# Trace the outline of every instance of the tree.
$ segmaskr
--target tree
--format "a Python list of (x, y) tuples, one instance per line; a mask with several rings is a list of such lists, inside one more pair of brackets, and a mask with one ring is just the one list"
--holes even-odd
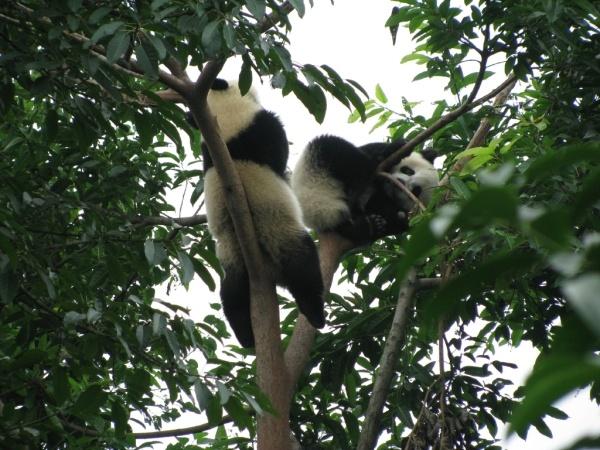
[[(304, 448), (373, 448), (378, 438), (382, 448), (496, 448), (498, 422), (524, 436), (531, 425), (550, 436), (544, 416), (565, 417), (551, 403), (571, 390), (590, 385), (592, 401), (600, 401), (600, 369), (598, 363), (599, 309), (595, 294), (600, 287), (599, 198), (600, 49), (598, 8), (593, 1), (468, 1), (456, 8), (449, 1), (405, 0), (395, 2), (387, 27), (408, 26), (418, 50), (404, 59), (424, 65), (418, 78), (443, 77), (455, 102), (440, 100), (430, 118), (418, 114), (407, 100), (401, 113), (390, 110), (385, 93), (378, 88), (374, 99), (364, 101), (362, 88), (327, 66), (293, 64), (286, 46), (291, 14), (305, 14), (303, 1), (103, 2), (72, 0), (62, 3), (31, 0), (0, 5), (0, 149), (0, 324), (0, 444), (7, 448), (131, 448), (142, 437), (194, 434), (197, 446), (182, 440), (171, 448), (250, 448), (255, 438), (260, 449), (290, 447), (289, 429)], [(247, 89), (256, 75), (271, 77), (273, 86), (299, 98), (318, 121), (326, 114), (326, 92), (355, 111), (353, 119), (368, 119), (409, 141), (392, 159), (426, 143), (446, 153), (445, 181), (432, 205), (412, 218), (409, 234), (385, 238), (360, 251), (335, 235), (319, 235), (322, 270), (329, 283), (341, 259), (341, 277), (356, 287), (347, 296), (329, 295), (329, 332), (318, 335), (284, 299), (281, 330), (287, 350), (282, 350), (275, 293), (267, 276), (258, 270), (252, 276), (256, 360), (246, 351), (222, 345), (228, 328), (216, 314), (196, 324), (177, 305), (156, 298), (155, 288), (162, 283), (187, 285), (196, 274), (213, 290), (220, 270), (202, 215), (180, 218), (165, 198), (165, 192), (191, 182), (193, 203), (202, 205), (202, 172), (187, 160), (179, 129), (189, 136), (194, 159), (199, 159), (199, 136), (189, 127), (177, 102), (187, 103), (199, 125), (220, 176), (233, 187), (229, 207), (250, 268), (261, 259), (244, 196), (204, 99), (225, 58), (241, 54), (240, 87)], [(503, 344), (519, 345), (526, 340), (542, 352), (527, 383), (512, 393), (502, 371), (512, 363), (494, 359), (494, 349)], [(184, 412), (205, 413), (207, 422), (189, 430), (169, 431), (167, 424)], [(165, 432), (131, 433), (133, 419)], [(192, 82), (185, 69), (202, 68), (199, 79)], [(600, 442), (594, 435), (571, 448)], [(506, 76), (486, 92), (481, 85)], [(208, 364), (200, 371), (193, 352)], [(518, 79), (517, 95), (507, 96)]]

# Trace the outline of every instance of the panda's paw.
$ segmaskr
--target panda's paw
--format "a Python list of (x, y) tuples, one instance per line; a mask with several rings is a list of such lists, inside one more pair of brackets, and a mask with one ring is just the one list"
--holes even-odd
[(369, 214), (366, 218), (369, 225), (370, 233), (370, 237), (374, 240), (378, 238), (386, 235), (386, 231), (388, 226), (388, 221), (382, 216), (378, 214)]

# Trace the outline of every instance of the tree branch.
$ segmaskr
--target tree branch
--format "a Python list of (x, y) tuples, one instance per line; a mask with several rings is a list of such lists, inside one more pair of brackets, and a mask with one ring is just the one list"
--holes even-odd
[[(141, 440), (180, 436), (198, 433), (206, 431), (233, 421), (233, 420), (229, 415), (225, 415), (217, 424), (206, 423), (190, 427), (166, 430), (162, 430), (147, 432), (136, 432), (130, 434), (135, 440)], [(95, 437), (102, 437), (101, 433), (96, 430), (75, 424), (61, 417), (60, 418), (61, 422), (67, 427), (84, 435)]]
[[(120, 60), (116, 64), (108, 61), (105, 49), (99, 45), (90, 45), (90, 52), (100, 59), (101, 61), (117, 70), (122, 71), (131, 76), (142, 78), (147, 76), (134, 58), (130, 61)], [(186, 80), (170, 74), (158, 68), (158, 77), (164, 84), (178, 92), (180, 92), (185, 88)], [(34, 11), (26, 6), (16, 2), (15, 5), (17, 9), (26, 14), (31, 21), (41, 23), (47, 25), (52, 25), (51, 19), (47, 17), (34, 17)], [(70, 39), (83, 44), (90, 44), (90, 39), (83, 35), (78, 33), (63, 31), (62, 34)]]
[(147, 432), (137, 432), (132, 434), (135, 439), (142, 439), (140, 440), (170, 437), (174, 437), (193, 434), (203, 432), (224, 424), (232, 422), (233, 418), (226, 414), (217, 424), (206, 423), (190, 427), (166, 430), (162, 430)]
[(391, 327), (385, 343), (374, 385), (369, 402), (358, 445), (356, 450), (370, 450), (375, 447), (381, 428), (381, 415), (398, 361), (400, 351), (405, 333), (408, 315), (413, 302), (416, 275), (415, 271), (411, 270), (402, 285), (399, 294)]
[(381, 162), (377, 168), (377, 172), (386, 172), (408, 154), (417, 146), (429, 138), (435, 133), (467, 112), (481, 105), (497, 95), (509, 86), (516, 82), (516, 77), (513, 73), (502, 84), (489, 93), (471, 103), (466, 103), (453, 111), (449, 112), (425, 130), (421, 132), (416, 136), (405, 144), (398, 150)]
[(477, 77), (472, 90), (465, 103), (468, 104), (474, 101), (479, 91), (484, 78), (488, 60), (490, 55), (489, 48), (489, 28), (488, 26), (484, 32), (484, 41), (480, 53), (481, 57), (479, 69)]
[(442, 278), (420, 278), (415, 280), (415, 288), (419, 290), (431, 289), (434, 288), (439, 287), (442, 283)]
[(413, 194), (408, 188), (407, 186), (391, 175), (386, 172), (379, 172), (375, 174), (380, 177), (385, 178), (391, 182), (395, 187), (400, 190), (418, 207), (420, 211), (425, 211), (426, 209), (425, 205), (420, 201), (418, 197)]
[[(299, 315), (291, 338), (284, 356), (289, 378), (290, 386), (289, 399), (293, 397), (295, 387), (300, 376), (309, 359), (312, 346), (315, 337), (316, 331), (303, 315)], [(329, 292), (335, 272), (343, 254), (355, 247), (354, 243), (345, 239), (336, 233), (321, 233), (319, 236), (319, 255), (321, 272), (324, 285), (324, 292)]]
[(259, 388), (267, 395), (278, 415), (266, 414), (258, 417), (258, 448), (262, 450), (284, 450), (290, 448), (289, 409), (289, 385), (281, 347), (279, 311), (274, 282), (271, 274), (267, 269), (258, 242), (244, 188), (228, 151), (218, 132), (218, 124), (207, 106), (206, 97), (208, 92), (224, 63), (223, 59), (207, 62), (195, 84), (182, 93), (186, 99), (191, 112), (199, 127), (224, 190), (226, 206), (231, 218), (249, 277), (251, 304), (251, 322), (255, 338), (257, 374)]
[[(486, 139), (492, 124), (489, 117), (485, 117), (481, 121), (478, 127), (466, 148), (468, 149), (484, 145)], [(503, 83), (504, 87), (501, 91), (498, 92), (496, 98), (494, 99), (493, 106), (496, 109), (505, 104), (509, 96), (517, 81), (516, 77), (512, 76), (506, 81), (511, 80), (509, 83)], [(451, 170), (444, 177), (440, 182), (440, 185), (446, 185), (449, 180), (449, 175), (452, 173), (459, 173), (465, 166), (472, 157), (470, 155), (462, 158), (454, 164)]]
[(206, 223), (207, 219), (205, 214), (196, 215), (187, 217), (178, 217), (174, 218), (170, 217), (152, 216), (141, 216), (133, 218), (131, 221), (134, 225), (141, 227), (159, 225), (189, 227)]

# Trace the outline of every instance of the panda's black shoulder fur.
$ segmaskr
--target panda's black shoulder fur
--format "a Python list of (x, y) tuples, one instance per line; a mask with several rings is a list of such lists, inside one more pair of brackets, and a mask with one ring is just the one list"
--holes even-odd
[(338, 180), (351, 185), (358, 179), (364, 178), (364, 174), (372, 165), (370, 158), (356, 146), (348, 141), (340, 137), (331, 135), (322, 135), (312, 140), (309, 145), (309, 149), (312, 161), (316, 166), (321, 168)]
[[(276, 174), (284, 178), (289, 151), (288, 141), (282, 124), (277, 115), (270, 111), (262, 109), (256, 113), (250, 125), (226, 143), (232, 159), (249, 161), (270, 167)], [(204, 143), (202, 146), (205, 171), (213, 166), (213, 162)]]
[[(244, 129), (239, 131), (237, 135), (225, 142), (233, 160), (249, 161), (270, 167), (278, 176), (285, 178), (285, 173), (289, 151), (289, 147), (286, 134), (282, 123), (276, 114), (261, 107), (256, 113), (251, 123)], [(225, 91), (231, 87), (229, 82), (223, 79), (216, 78), (211, 86), (212, 91)], [(205, 171), (213, 167), (213, 162), (205, 144), (202, 144), (204, 167)], [(192, 114), (188, 111), (187, 120), (192, 127), (197, 128)], [(235, 115), (236, 111), (231, 111), (231, 115)]]
[(401, 145), (398, 140), (392, 143), (371, 143), (358, 147), (343, 138), (332, 135), (321, 135), (312, 140), (308, 146), (312, 165), (323, 169), (335, 179), (340, 181), (347, 192), (363, 188), (365, 184), (370, 181), (379, 163)]

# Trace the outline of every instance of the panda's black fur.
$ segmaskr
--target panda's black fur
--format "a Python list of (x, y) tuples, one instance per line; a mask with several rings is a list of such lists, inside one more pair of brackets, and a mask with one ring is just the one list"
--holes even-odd
[[(413, 206), (411, 201), (387, 180), (374, 177), (376, 169), (380, 162), (404, 144), (402, 139), (389, 143), (371, 143), (358, 147), (340, 137), (325, 135), (314, 139), (307, 145), (292, 174), (291, 185), (301, 205), (304, 222), (311, 228), (319, 232), (334, 231), (356, 243), (367, 243), (384, 236), (401, 233), (408, 228), (407, 213)], [(407, 186), (415, 195), (425, 201), (429, 199), (431, 188), (437, 185), (438, 179), (437, 174), (430, 160), (426, 160), (422, 154), (414, 153), (405, 158), (391, 170), (391, 175)], [(427, 157), (432, 158), (433, 153), (427, 153)]]
[[(227, 146), (244, 187), (260, 247), (267, 265), (265, 269), (273, 273), (276, 283), (288, 289), (294, 298), (300, 311), (315, 328), (323, 327), (325, 322), (323, 303), (323, 286), (316, 247), (302, 223), (300, 207), (285, 179), (285, 173), (288, 155), (288, 142), (282, 123), (275, 114), (264, 109), (259, 103), (253, 90), (242, 96), (236, 83), (216, 79), (206, 99), (211, 112), (216, 116), (222, 138)], [(250, 299), (249, 280), (232, 222), (225, 205), (223, 185), (215, 170), (207, 148), (203, 145), (205, 203), (209, 230), (216, 241), (217, 255), (225, 272), (220, 292), (224, 313), (240, 344), (245, 347), (253, 347), (254, 339), (250, 318)]]

